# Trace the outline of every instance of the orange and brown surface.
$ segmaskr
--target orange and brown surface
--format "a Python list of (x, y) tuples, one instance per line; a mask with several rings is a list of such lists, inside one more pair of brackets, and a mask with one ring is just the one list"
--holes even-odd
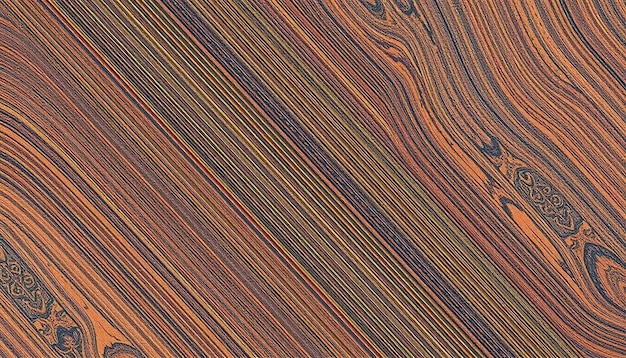
[(153, 1), (75, 0), (0, 0), (0, 357), (626, 357), (626, 3), (621, 0), (173, 0)]

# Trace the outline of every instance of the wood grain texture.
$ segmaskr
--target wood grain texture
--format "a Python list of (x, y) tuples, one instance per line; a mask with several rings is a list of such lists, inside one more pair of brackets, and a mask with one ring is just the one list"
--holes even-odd
[(0, 357), (626, 357), (626, 84), (626, 3), (612, 0), (449, 1), (431, 0), (294, 0), (0, 1)]

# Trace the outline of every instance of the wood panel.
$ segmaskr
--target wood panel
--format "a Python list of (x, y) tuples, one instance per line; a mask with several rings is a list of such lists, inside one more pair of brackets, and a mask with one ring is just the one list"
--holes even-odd
[(0, 1), (0, 332), (0, 355), (10, 357), (423, 357), (626, 357), (626, 123), (626, 5), (607, 0), (497, 1), (382, 0), (254, 1), (163, 0), (159, 1)]

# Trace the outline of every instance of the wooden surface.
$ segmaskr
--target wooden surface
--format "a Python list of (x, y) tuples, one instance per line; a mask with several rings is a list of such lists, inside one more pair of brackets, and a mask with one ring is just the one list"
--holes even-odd
[(60, 1), (0, 0), (0, 357), (622, 357), (626, 351), (626, 2), (618, 0), (487, 1), (471, 0), (274, 0)]

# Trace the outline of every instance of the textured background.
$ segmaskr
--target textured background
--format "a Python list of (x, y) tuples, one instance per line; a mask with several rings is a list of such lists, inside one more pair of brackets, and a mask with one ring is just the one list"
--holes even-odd
[(620, 357), (626, 353), (626, 3), (608, 0), (498, 1), (328, 0), (0, 1), (0, 357), (30, 357), (432, 357)]

